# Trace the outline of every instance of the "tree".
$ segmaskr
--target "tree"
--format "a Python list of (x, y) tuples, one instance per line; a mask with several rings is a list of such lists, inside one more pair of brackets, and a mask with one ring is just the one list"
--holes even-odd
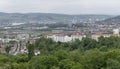
[(52, 55), (56, 56), (59, 61), (64, 60), (62, 59), (67, 59), (69, 56), (67, 52), (68, 51), (62, 50), (58, 50), (60, 51), (57, 51)]
[(84, 69), (83, 65), (79, 63), (75, 63), (77, 64), (73, 65), (71, 69)]
[(98, 44), (97, 46), (97, 41), (93, 39), (89, 38), (83, 38), (83, 40), (81, 42), (81, 46), (82, 46), (84, 50), (89, 50), (90, 49), (97, 48)]
[(59, 63), (59, 68), (62, 69), (71, 69), (72, 67), (75, 63), (69, 59), (63, 59), (65, 60), (61, 60)]
[(30, 60), (34, 55), (34, 45), (28, 43), (27, 45), (28, 51), (28, 59)]
[(11, 46), (7, 46), (5, 49), (6, 53), (9, 54), (10, 49), (11, 51)]
[(74, 50), (79, 48), (81, 43), (82, 42), (78, 39), (76, 39), (76, 40), (70, 43), (70, 50)]
[(106, 69), (120, 69), (120, 62), (117, 60), (112, 59), (108, 59), (107, 62), (106, 66), (107, 65)]
[(100, 68), (105, 67), (105, 60), (104, 53), (100, 51), (97, 49), (91, 49), (93, 50), (88, 50), (85, 52), (84, 53), (83, 57), (84, 57), (81, 64), (85, 65), (84, 66), (84, 69), (102, 69)]
[(53, 56), (38, 56), (40, 57), (35, 57), (30, 60), (29, 63), (30, 64), (29, 69), (50, 69), (57, 66), (58, 62), (57, 58)]

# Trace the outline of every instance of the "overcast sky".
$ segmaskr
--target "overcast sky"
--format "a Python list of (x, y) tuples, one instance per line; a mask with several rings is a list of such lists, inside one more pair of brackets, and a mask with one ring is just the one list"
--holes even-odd
[(110, 14), (114, 15), (112, 14), (116, 15), (120, 14), (120, 0), (0, 0), (0, 12), (20, 12), (25, 13), (30, 12), (34, 12), (49, 13), (57, 13), (72, 14)]

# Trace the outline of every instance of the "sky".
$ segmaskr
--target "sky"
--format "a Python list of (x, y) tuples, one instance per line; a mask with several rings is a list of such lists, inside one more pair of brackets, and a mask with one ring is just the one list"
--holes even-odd
[(0, 0), (0, 12), (16, 13), (32, 13), (30, 12), (35, 13), (35, 12), (39, 13), (56, 13), (71, 14), (105, 14), (116, 15), (120, 14), (120, 0)]

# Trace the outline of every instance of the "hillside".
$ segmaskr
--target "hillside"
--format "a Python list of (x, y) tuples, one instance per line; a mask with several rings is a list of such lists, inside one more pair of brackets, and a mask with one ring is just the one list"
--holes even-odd
[(111, 17), (112, 16), (106, 15), (73, 15), (59, 14), (45, 13), (2, 13), (1, 11), (0, 16), (0, 23), (2, 24), (6, 24), (10, 23), (8, 24), (13, 23), (57, 23), (58, 22), (69, 23), (73, 22), (73, 20), (77, 22), (82, 22), (95, 21), (99, 21), (104, 20)]
[(99, 23), (108, 24), (120, 24), (120, 16), (116, 16), (116, 17), (109, 18), (105, 20), (99, 22)]

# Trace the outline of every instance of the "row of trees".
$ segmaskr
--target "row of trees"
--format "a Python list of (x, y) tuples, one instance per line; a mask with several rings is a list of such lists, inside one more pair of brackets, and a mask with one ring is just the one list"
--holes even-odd
[[(82, 41), (78, 40), (73, 41), (69, 42), (61, 43), (63, 42), (56, 42), (51, 39), (48, 39), (44, 37), (40, 37), (42, 38), (38, 40), (33, 44), (27, 44), (28, 52), (29, 52), (26, 56), (26, 54), (14, 56), (6, 55), (1, 54), (0, 57), (0, 69), (120, 69), (120, 37), (100, 37), (98, 41), (95, 40), (90, 38), (83, 38), (83, 40)], [(41, 54), (38, 56), (34, 56), (34, 54), (33, 50), (36, 50), (34, 49), (40, 50)]]

